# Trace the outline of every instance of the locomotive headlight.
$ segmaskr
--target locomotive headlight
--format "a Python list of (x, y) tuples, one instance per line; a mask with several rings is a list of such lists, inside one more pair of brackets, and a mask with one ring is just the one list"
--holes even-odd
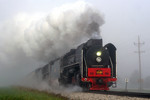
[(102, 52), (101, 54), (101, 51), (99, 51), (95, 54), (98, 56), (101, 56)]
[(96, 60), (98, 63), (102, 61), (101, 57), (97, 57)]

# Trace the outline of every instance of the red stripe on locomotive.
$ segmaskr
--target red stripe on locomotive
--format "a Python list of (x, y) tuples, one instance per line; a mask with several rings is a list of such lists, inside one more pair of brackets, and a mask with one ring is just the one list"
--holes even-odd
[(111, 69), (109, 68), (88, 68), (88, 77), (111, 77)]

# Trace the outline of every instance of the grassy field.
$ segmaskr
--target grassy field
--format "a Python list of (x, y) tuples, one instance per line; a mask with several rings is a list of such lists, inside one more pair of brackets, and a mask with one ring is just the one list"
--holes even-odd
[(20, 88), (14, 88), (10, 87), (12, 88), (8, 87), (10, 88), (6, 87), (8, 88), (0, 88), (0, 100), (67, 100), (67, 98), (62, 97), (59, 95), (51, 94), (44, 92), (42, 92), (35, 90)]

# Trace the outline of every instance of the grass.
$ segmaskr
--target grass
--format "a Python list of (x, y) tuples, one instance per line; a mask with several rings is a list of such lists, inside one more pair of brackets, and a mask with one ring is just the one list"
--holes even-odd
[(50, 94), (46, 92), (41, 92), (36, 90), (21, 88), (12, 88), (8, 87), (6, 88), (0, 88), (0, 100), (66, 100), (68, 99), (59, 95), (51, 94)]

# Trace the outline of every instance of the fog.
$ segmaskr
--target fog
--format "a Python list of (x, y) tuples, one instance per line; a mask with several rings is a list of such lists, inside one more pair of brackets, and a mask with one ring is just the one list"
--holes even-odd
[[(124, 79), (127, 78), (129, 79), (129, 86), (134, 88), (138, 88), (137, 84), (133, 86), (138, 80), (138, 54), (133, 52), (137, 50), (137, 46), (134, 45), (134, 42), (137, 42), (138, 36), (139, 34), (141, 41), (146, 43), (142, 46), (141, 45), (141, 50), (144, 50), (145, 52), (141, 54), (142, 64), (142, 69), (143, 87), (149, 87), (148, 85), (150, 82), (149, 64), (150, 48), (149, 42), (150, 42), (149, 36), (150, 30), (149, 31), (150, 21), (150, 9), (149, 5), (150, 1), (146, 0), (115, 0), (111, 1), (95, 0), (87, 0), (86, 2), (82, 1), (77, 2), (74, 0), (49, 1), (31, 0), (22, 1), (16, 0), (12, 1), (6, 0), (1, 0), (0, 3), (0, 41), (1, 39), (0, 46), (0, 85), (12, 84), (37, 68), (42, 66), (52, 59), (63, 54), (76, 46), (90, 38), (95, 34), (103, 39), (104, 44), (109, 43), (113, 43), (117, 48), (117, 61), (118, 75), (119, 81), (118, 83), (119, 87), (124, 87), (125, 83)], [(96, 27), (91, 29), (90, 27)]]

